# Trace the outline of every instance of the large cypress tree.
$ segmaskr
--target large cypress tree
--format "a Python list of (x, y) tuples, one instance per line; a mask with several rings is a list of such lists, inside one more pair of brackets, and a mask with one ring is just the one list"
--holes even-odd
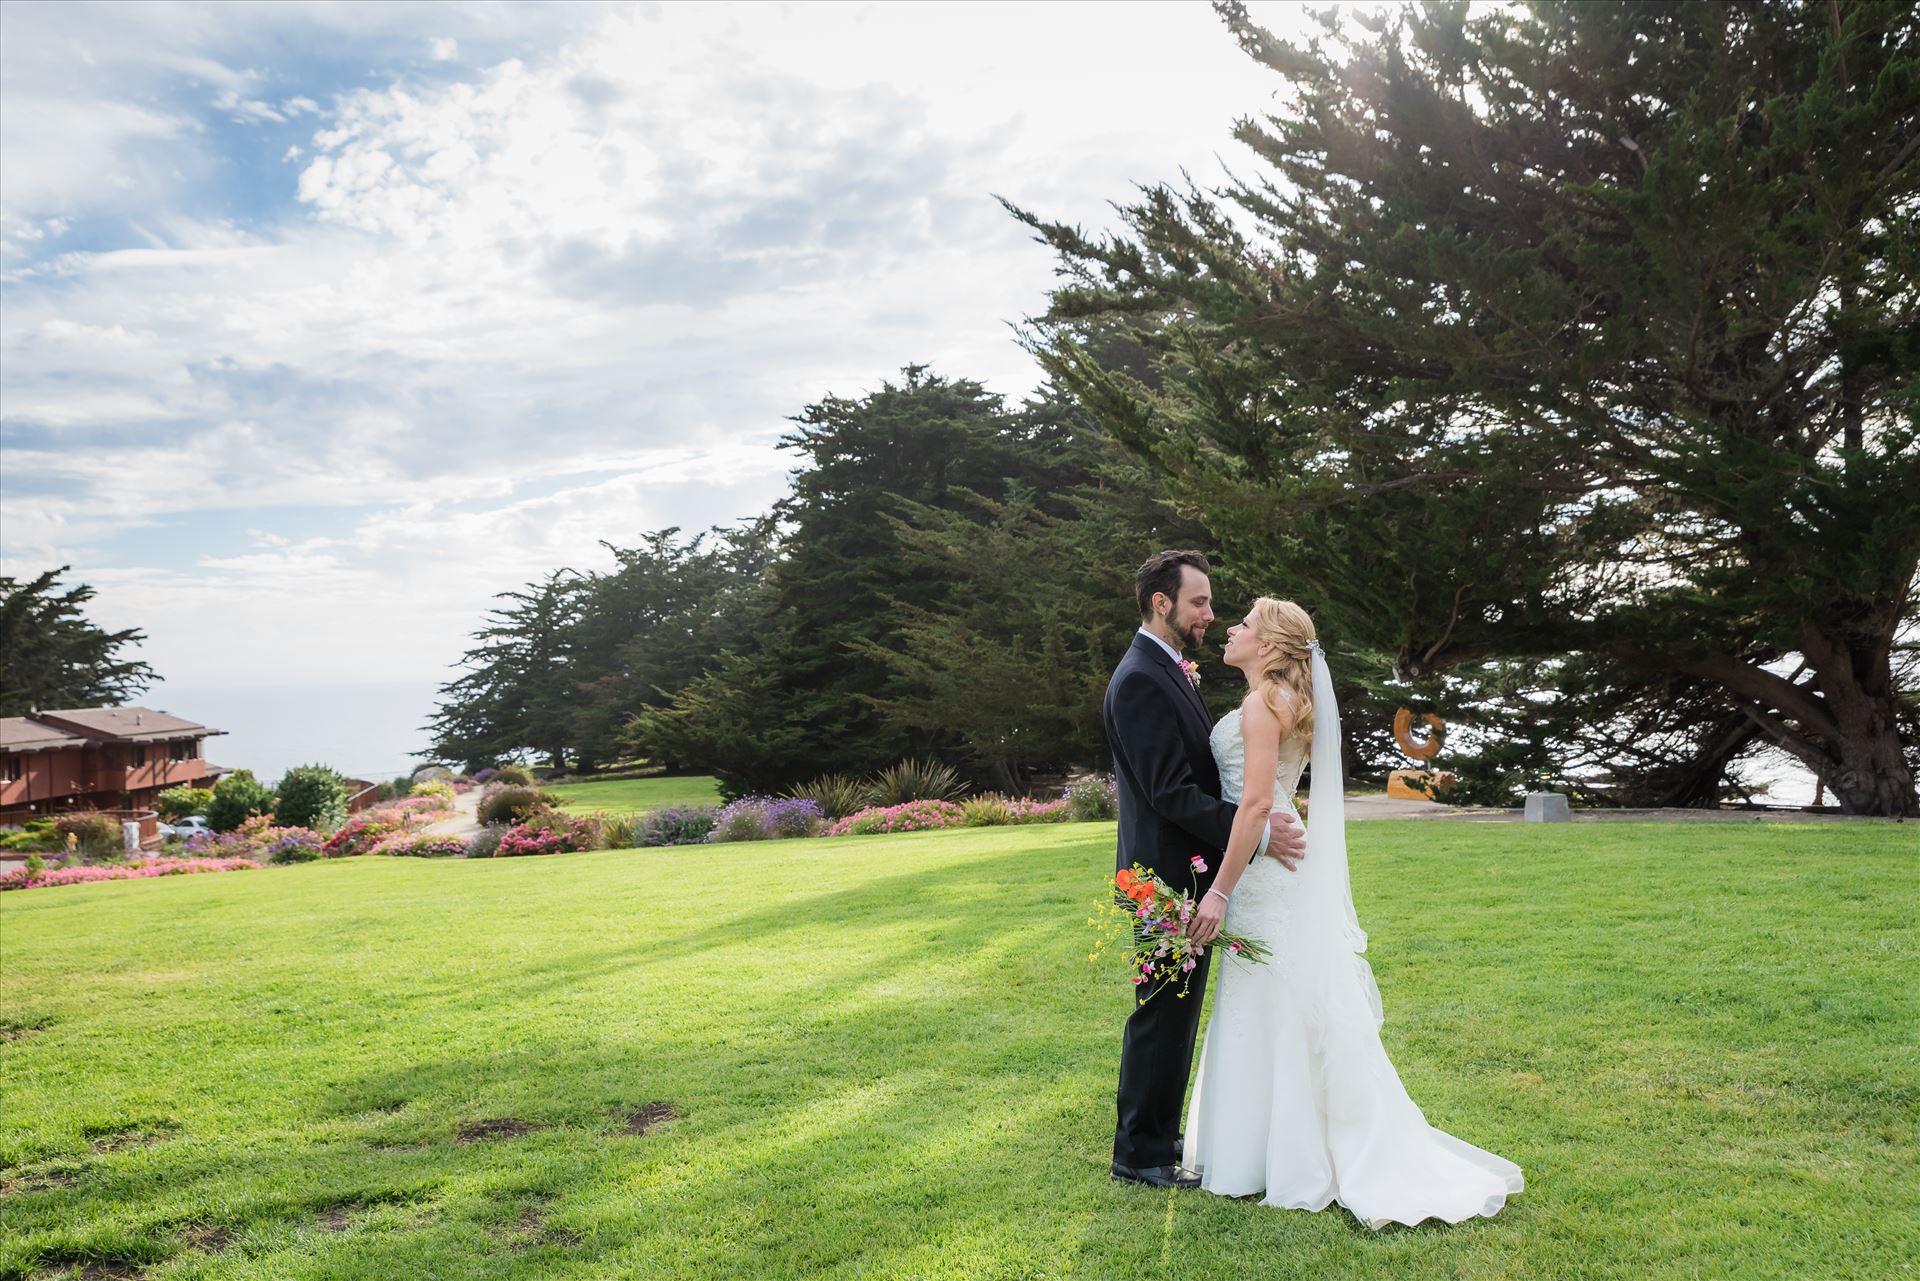
[(477, 642), (458, 662), (469, 669), (440, 688), (441, 706), (423, 728), (433, 735), (431, 747), (415, 754), (429, 759), (460, 761), (475, 769), (530, 750), (545, 756), (549, 766), (564, 767), (579, 698), (573, 655), (587, 581), (575, 571), (561, 568), (525, 588), (495, 594), (510, 604), (496, 608), (472, 638)]
[(144, 662), (122, 657), (119, 651), (146, 639), (138, 628), (108, 632), (85, 619), (81, 608), (96, 592), (84, 583), (60, 591), (57, 580), (72, 567), (66, 564), (25, 581), (0, 575), (0, 715), (21, 716), (34, 709), (119, 705), (156, 679), (153, 669)]
[[(1920, 17), (1911, 5), (1850, 0), (1650, 4), (1593, 2), (1487, 9), (1437, 3), (1346, 26), (1331, 15), (1302, 47), (1265, 33), (1234, 3), (1217, 6), (1245, 51), (1277, 74), (1277, 106), (1236, 129), (1263, 167), (1216, 190), (1154, 188), (1123, 210), (1125, 233), (1102, 239), (1015, 209), (1060, 254), (1070, 279), (1054, 293), (1042, 350), (1049, 371), (1198, 510), (1231, 553), (1293, 584), (1337, 640), (1393, 652), (1398, 675), (1420, 681), (1490, 659), (1573, 664), (1584, 687), (1630, 691), (1615, 725), (1661, 704), (1692, 709), (1696, 762), (1770, 742), (1807, 765), (1851, 813), (1916, 815), (1916, 705), (1898, 639), (1920, 620), (1920, 285)], [(1093, 323), (1122, 330), (1153, 354), (1151, 380), (1103, 359), (1076, 336)]]
[(776, 790), (829, 771), (868, 772), (912, 754), (957, 755), (957, 735), (937, 723), (916, 726), (883, 716), (874, 704), (899, 692), (899, 680), (888, 665), (872, 660), (867, 647), (897, 648), (906, 611), (944, 609), (954, 585), (917, 571), (888, 518), (912, 504), (957, 511), (977, 492), (997, 493), (1006, 482), (1045, 476), (1045, 453), (1008, 434), (1009, 412), (998, 397), (973, 380), (944, 378), (921, 366), (909, 366), (899, 378), (860, 398), (829, 396), (804, 408), (781, 444), (801, 457), (789, 494), (772, 513), (781, 529), (780, 555), (769, 565), (763, 615), (735, 638), (723, 663), (681, 690), (670, 706), (641, 710), (631, 727), (634, 746), (657, 757), (700, 763), (733, 791)]

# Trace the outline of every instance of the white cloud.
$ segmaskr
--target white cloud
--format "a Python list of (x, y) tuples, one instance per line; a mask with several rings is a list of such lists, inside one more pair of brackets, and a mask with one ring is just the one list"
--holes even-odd
[(459, 51), (458, 41), (450, 37), (436, 37), (430, 43), (430, 57), (435, 61), (449, 61), (458, 57)]
[[(55, 195), (114, 207), (56, 132), (28, 157), (21, 214), (0, 224), (12, 256), (0, 329), (0, 420), (6, 431), (5, 573), (71, 560), (115, 625), (148, 629), (148, 658), (168, 674), (234, 672), (420, 676), (444, 669), (495, 593), (565, 564), (584, 569), (653, 525), (724, 522), (765, 509), (792, 460), (771, 448), (790, 414), (826, 393), (857, 394), (916, 360), (1017, 395), (1035, 376), (1005, 325), (1043, 307), (1052, 262), (990, 198), (996, 192), (1053, 216), (1099, 224), (1134, 182), (1207, 171), (1236, 113), (1257, 107), (1268, 86), (1204, 10), (1184, 5), (1103, 10), (1041, 5), (1014, 10), (943, 7), (614, 9), (569, 39), (525, 39), (521, 9), (445, 9), (235, 10), (234, 28), (298, 21), (309, 39), (347, 41), (355, 20), (460, 28), (433, 80), (400, 73), (311, 95), (288, 93), (272, 62), (195, 9), (145, 73), (199, 81), (198, 103), (269, 126), (311, 116), (310, 134), (250, 181), (279, 184), (284, 213), (263, 221), (194, 212), (159, 166), (195, 172), (214, 144), (184, 109), (153, 109), (149, 134), (77, 124), (85, 164), (125, 161), (134, 136), (184, 147), (135, 174), (143, 248), (75, 249), (53, 227)], [(194, 556), (133, 565), (90, 555), (127, 529), (157, 528), (199, 515), (211, 531)], [(255, 513), (271, 507), (341, 513), (317, 539)], [(91, 50), (105, 76), (135, 54), (125, 45)], [(450, 60), (488, 47), (518, 50), (476, 69)], [(86, 100), (109, 116), (122, 105), (102, 88)]]

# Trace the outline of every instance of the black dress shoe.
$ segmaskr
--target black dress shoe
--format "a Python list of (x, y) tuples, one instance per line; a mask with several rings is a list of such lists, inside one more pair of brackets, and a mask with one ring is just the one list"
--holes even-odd
[(1112, 1179), (1134, 1182), (1156, 1187), (1171, 1188), (1198, 1188), (1201, 1181), (1199, 1175), (1176, 1164), (1139, 1168), (1130, 1167), (1115, 1161), (1112, 1166)]

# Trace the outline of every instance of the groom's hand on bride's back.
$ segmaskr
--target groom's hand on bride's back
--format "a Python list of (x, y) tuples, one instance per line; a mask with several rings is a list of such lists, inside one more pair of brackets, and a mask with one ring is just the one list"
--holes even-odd
[(1305, 838), (1303, 825), (1292, 815), (1277, 809), (1270, 816), (1269, 826), (1271, 834), (1266, 854), (1278, 861), (1289, 870), (1295, 870), (1297, 864), (1305, 855)]

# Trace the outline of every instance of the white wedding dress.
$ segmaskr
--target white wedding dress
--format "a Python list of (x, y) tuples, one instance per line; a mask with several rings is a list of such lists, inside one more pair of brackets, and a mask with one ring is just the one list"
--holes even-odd
[[(1363, 955), (1367, 940), (1352, 912), (1340, 799), (1337, 712), (1316, 671), (1316, 714), (1332, 723), (1316, 725), (1313, 761), (1330, 752), (1327, 780), (1315, 778), (1306, 856), (1292, 872), (1271, 858), (1255, 856), (1231, 895), (1223, 929), (1257, 939), (1272, 949), (1271, 959), (1257, 965), (1217, 950), (1218, 983), (1188, 1114), (1183, 1164), (1200, 1174), (1205, 1189), (1230, 1197), (1264, 1193), (1263, 1204), (1319, 1211), (1336, 1200), (1370, 1228), (1492, 1215), (1524, 1187), (1521, 1167), (1432, 1127), (1406, 1092), (1380, 1041), (1381, 999)], [(1211, 737), (1225, 800), (1237, 801), (1243, 790), (1245, 747), (1237, 708), (1217, 724)], [(1298, 815), (1291, 800), (1309, 753), (1304, 735), (1282, 745), (1274, 794), (1275, 807)]]

